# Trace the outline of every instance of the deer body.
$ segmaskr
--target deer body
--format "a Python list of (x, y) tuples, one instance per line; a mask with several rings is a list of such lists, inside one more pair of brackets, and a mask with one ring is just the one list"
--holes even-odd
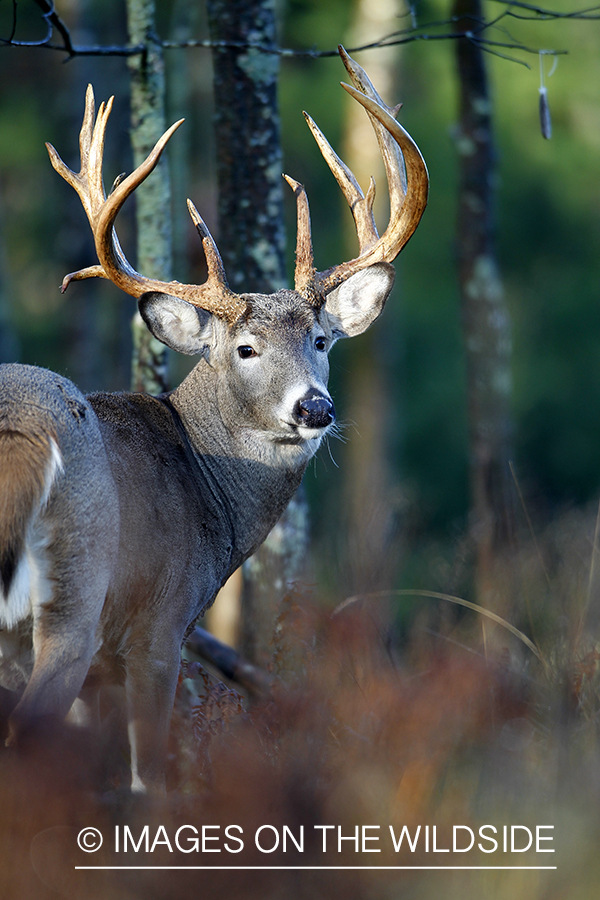
[[(161, 140), (146, 162), (105, 198), (100, 173), (104, 132), (110, 107), (101, 106), (95, 126), (93, 94), (88, 93), (81, 139), (82, 171), (76, 176), (49, 147), (53, 165), (78, 191), (93, 228), (100, 264), (66, 277), (65, 282), (93, 276), (108, 277), (138, 298), (140, 311), (151, 332), (173, 350), (199, 356), (201, 360), (177, 389), (158, 398), (143, 394), (81, 394), (69, 380), (44, 370), (18, 365), (0, 366), (0, 684), (22, 694), (10, 720), (9, 744), (46, 715), (65, 716), (86, 683), (109, 679), (126, 684), (133, 789), (160, 789), (181, 646), (186, 631), (213, 600), (225, 580), (261, 544), (298, 487), (307, 464), (336, 418), (327, 388), (328, 352), (337, 339), (362, 333), (380, 313), (394, 281), (390, 262), (415, 229), (426, 199), (426, 171), (418, 150), (374, 91), (363, 70), (346, 57), (345, 62), (385, 148), (392, 211), (387, 233), (379, 239), (371, 216), (372, 188), (365, 199), (354, 179), (318, 132), (317, 139), (354, 212), (362, 250), (357, 260), (319, 274), (313, 268), (306, 197), (295, 181), (299, 226), (295, 288), (271, 295), (233, 294), (228, 288), (216, 245), (192, 204), (189, 208), (204, 245), (210, 276), (203, 287), (145, 280), (125, 260), (112, 226), (123, 200), (152, 169), (174, 127)], [(409, 188), (398, 187), (403, 147)]]
[[(0, 366), (0, 396), (5, 413), (0, 438), (0, 462), (13, 456), (14, 434), (43, 451), (37, 463), (45, 475), (31, 491), (36, 499), (21, 518), (21, 551), (11, 578), (7, 556), (0, 559), (5, 574), (4, 648), (0, 662), (0, 679), (7, 686), (26, 688), (10, 722), (14, 734), (47, 713), (66, 715), (88, 676), (125, 682), (129, 708), (134, 786), (154, 786), (160, 780), (182, 642), (186, 630), (211, 602), (226, 579), (264, 540), (299, 485), (308, 462), (335, 417), (326, 385), (328, 372), (327, 352), (342, 325), (342, 309), (314, 311), (294, 290), (269, 297), (252, 295), (253, 314), (236, 329), (183, 301), (151, 293), (142, 308), (156, 334), (175, 348), (204, 355), (178, 389), (158, 399), (144, 394), (93, 394), (85, 397), (65, 378), (30, 366)], [(355, 276), (362, 302), (373, 315), (389, 291), (394, 271), (382, 264)], [(5, 652), (10, 633), (31, 622), (30, 672), (19, 654)], [(299, 408), (305, 400), (321, 401), (316, 413), (300, 415)], [(28, 473), (20, 473), (14, 485), (22, 497), (27, 495)], [(242, 360), (238, 348), (252, 347), (256, 355)], [(14, 663), (21, 667), (21, 685)]]

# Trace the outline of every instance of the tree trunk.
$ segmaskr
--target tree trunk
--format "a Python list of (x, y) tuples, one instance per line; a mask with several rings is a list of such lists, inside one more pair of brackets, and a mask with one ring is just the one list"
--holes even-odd
[(3, 224), (4, 219), (2, 197), (0, 197), (0, 363), (13, 362), (19, 359), (19, 342), (12, 324), (9, 299), (11, 295), (10, 284), (10, 277), (4, 239)]
[[(286, 286), (282, 164), (277, 89), (279, 56), (247, 46), (275, 47), (276, 41), (275, 0), (208, 0), (207, 8), (211, 41), (223, 44), (213, 51), (217, 172), (219, 192), (219, 245), (230, 285), (236, 291), (269, 293)], [(271, 657), (271, 640), (278, 606), (287, 582), (297, 577), (299, 563), (303, 561), (306, 543), (307, 519), (304, 499), (297, 495), (278, 524), (254, 557), (245, 564), (240, 633), (241, 652), (251, 661), (264, 666)]]
[[(345, 499), (348, 507), (348, 556), (344, 563), (346, 575), (345, 591), (353, 594), (390, 588), (397, 566), (400, 530), (398, 526), (401, 493), (393, 478), (390, 461), (390, 437), (392, 420), (397, 413), (397, 402), (391, 403), (389, 374), (386, 370), (391, 353), (383, 345), (383, 333), (374, 327), (360, 338), (360, 345), (353, 349), (348, 364), (348, 418), (358, 424), (344, 452)], [(347, 104), (343, 158), (364, 190), (374, 176), (377, 186), (375, 209), (380, 233), (387, 222), (389, 203), (383, 160), (369, 119), (360, 105), (353, 100)], [(349, 46), (377, 40), (381, 34), (394, 29), (394, 18), (402, 13), (402, 4), (397, 0), (360, 0), (356, 5), (348, 42)], [(368, 73), (376, 89), (388, 103), (393, 104), (400, 100), (397, 84), (399, 47), (379, 48), (369, 56)], [(356, 233), (350, 215), (346, 219), (348, 230), (347, 259), (356, 255)], [(399, 342), (389, 342), (395, 352)]]
[[(164, 103), (165, 89), (163, 52), (155, 37), (155, 0), (126, 0), (129, 40), (132, 45), (144, 44), (144, 52), (129, 58), (131, 78), (131, 140), (135, 168), (143, 161), (166, 129)], [(169, 175), (166, 159), (163, 157), (151, 177), (136, 189), (137, 269), (146, 276), (166, 281), (171, 281), (171, 219)], [(134, 317), (132, 325), (133, 334), (132, 389), (158, 393), (168, 388), (167, 353), (165, 346), (153, 338), (138, 313)]]
[[(509, 405), (511, 384), (510, 361), (511, 352), (510, 323), (498, 270), (495, 247), (493, 189), (495, 165), (490, 97), (483, 53), (477, 44), (465, 37), (456, 41), (459, 91), (459, 131), (457, 141), (459, 161), (459, 205), (457, 237), (464, 340), (467, 361), (471, 503), (471, 526), (476, 548), (476, 590), (480, 602), (488, 603), (496, 595), (495, 582), (498, 559), (507, 545), (511, 526), (509, 466), (511, 431)], [(482, 16), (480, 0), (455, 0), (453, 13), (459, 30), (466, 34)]]
[(285, 240), (283, 218), (283, 189), (279, 115), (277, 102), (278, 56), (244, 46), (250, 43), (273, 48), (276, 43), (275, 0), (208, 0), (207, 7), (211, 40), (226, 45), (213, 51), (216, 147), (219, 194), (219, 246), (232, 289), (241, 292), (254, 291), (268, 293), (285, 286)]

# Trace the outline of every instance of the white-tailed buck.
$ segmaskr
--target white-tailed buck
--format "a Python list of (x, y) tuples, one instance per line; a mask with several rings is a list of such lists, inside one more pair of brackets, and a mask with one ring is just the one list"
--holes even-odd
[(68, 275), (62, 284), (92, 277), (106, 277), (136, 299), (149, 331), (173, 350), (201, 357), (191, 373), (175, 391), (156, 397), (140, 393), (99, 393), (83, 396), (69, 380), (40, 368), (18, 365), (0, 366), (0, 684), (22, 695), (9, 721), (9, 744), (46, 716), (65, 717), (85, 684), (115, 679), (126, 688), (133, 790), (162, 789), (165, 750), (184, 634), (230, 575), (260, 545), (298, 487), (307, 464), (335, 419), (334, 407), (327, 390), (329, 349), (337, 339), (361, 334), (379, 315), (394, 281), (393, 260), (415, 231), (427, 201), (428, 173), (418, 148), (374, 89), (364, 71), (340, 49), (354, 87), (343, 86), (369, 113), (384, 159), (390, 195), (390, 223), (380, 238), (373, 219), (374, 182), (364, 196), (354, 177), (309, 117), (307, 122), (353, 213), (360, 245), (357, 258), (318, 273), (313, 265), (309, 212), (304, 187), (288, 178), (297, 198), (298, 224), (295, 288), (268, 295), (234, 293), (229, 289), (216, 244), (191, 202), (190, 214), (202, 240), (208, 266), (207, 282), (201, 286), (152, 280), (137, 273), (126, 260), (112, 225), (124, 201), (151, 172), (179, 122), (167, 131), (143, 164), (105, 196), (102, 175), (103, 144), (112, 101), (101, 105), (94, 123), (94, 94), (89, 87), (80, 139), (81, 171), (75, 175), (48, 144), (52, 165), (78, 193), (93, 231), (99, 264)]

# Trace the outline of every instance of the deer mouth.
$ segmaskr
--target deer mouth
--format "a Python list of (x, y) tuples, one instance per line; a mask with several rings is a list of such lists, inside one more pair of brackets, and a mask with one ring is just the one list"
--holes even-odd
[(274, 438), (274, 442), (280, 444), (285, 444), (298, 445), (314, 441), (318, 442), (324, 437), (334, 420), (330, 423), (317, 427), (311, 427), (302, 423), (285, 421), (287, 422), (282, 422), (286, 430), (285, 434), (281, 434)]

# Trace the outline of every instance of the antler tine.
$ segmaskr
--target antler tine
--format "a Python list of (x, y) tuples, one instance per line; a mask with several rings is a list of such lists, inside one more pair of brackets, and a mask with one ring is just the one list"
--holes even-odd
[[(91, 189), (94, 215), (92, 226), (99, 261), (112, 281), (126, 292), (138, 297), (147, 290), (160, 290), (155, 287), (150, 288), (146, 286), (148, 279), (136, 272), (126, 260), (113, 227), (117, 215), (125, 201), (155, 168), (169, 139), (184, 120), (177, 121), (164, 133), (146, 159), (128, 176), (118, 183), (107, 199), (104, 194), (102, 178), (102, 166), (105, 130), (110, 110), (108, 103), (105, 110), (101, 103), (90, 152), (90, 177), (92, 181)], [(102, 203), (94, 203), (94, 198), (102, 197)]]
[(206, 259), (208, 276), (207, 283), (223, 284), (227, 285), (227, 281), (225, 271), (221, 257), (216, 244), (209, 230), (192, 201), (188, 198), (187, 202), (188, 210), (195, 226), (201, 238)]
[(379, 238), (374, 221), (372, 209), (376, 186), (372, 178), (365, 198), (354, 175), (335, 153), (321, 132), (307, 115), (307, 121), (323, 155), (344, 194), (354, 216), (359, 242), (359, 254), (355, 259), (316, 273), (313, 280), (312, 291), (319, 299), (317, 303), (322, 304), (326, 295), (353, 274), (378, 262), (390, 262), (396, 257), (415, 231), (426, 204), (428, 191), (428, 175), (425, 163), (416, 144), (394, 118), (400, 107), (388, 107), (378, 94), (364, 70), (339, 46), (340, 54), (355, 86), (342, 85), (366, 110), (373, 125), (384, 161), (390, 197), (390, 221), (383, 235)]
[(375, 181), (371, 178), (366, 198), (353, 173), (335, 152), (312, 118), (305, 111), (304, 116), (322, 154), (344, 195), (354, 217), (359, 242), (360, 254), (369, 248), (379, 237), (374, 219), (372, 207), (375, 195)]
[(94, 128), (95, 108), (95, 100), (92, 85), (89, 83), (86, 90), (84, 115), (79, 137), (80, 157), (82, 164), (87, 162)]
[(100, 105), (94, 124), (95, 107), (93, 91), (90, 84), (87, 90), (84, 116), (80, 136), (81, 169), (78, 175), (69, 169), (52, 146), (46, 144), (53, 167), (76, 191), (86, 212), (93, 234), (99, 263), (67, 275), (63, 281), (62, 290), (72, 281), (95, 277), (102, 277), (110, 280), (127, 293), (137, 298), (149, 291), (163, 292), (181, 298), (222, 318), (232, 324), (247, 310), (247, 303), (229, 289), (221, 259), (213, 239), (194, 207), (193, 220), (200, 233), (207, 257), (209, 276), (205, 285), (187, 285), (175, 281), (164, 282), (142, 276), (129, 264), (122, 250), (113, 226), (117, 215), (126, 199), (154, 170), (169, 139), (184, 120), (177, 121), (164, 133), (146, 159), (126, 178), (118, 180), (107, 198), (103, 186), (102, 170), (106, 127), (112, 108), (113, 98)]
[(287, 175), (282, 176), (293, 190), (297, 201), (297, 231), (295, 281), (295, 289), (313, 305), (320, 305), (320, 301), (314, 290), (315, 267), (314, 266), (310, 214), (308, 200), (304, 186)]
[(76, 191), (79, 197), (91, 223), (91, 209), (84, 182), (84, 174), (87, 169), (92, 136), (94, 109), (94, 96), (90, 86), (87, 87), (84, 117), (79, 139), (81, 163), (81, 169), (78, 175), (65, 164), (52, 144), (46, 141), (46, 147), (53, 167)]
[(205, 284), (196, 288), (199, 295), (189, 302), (205, 309), (209, 309), (216, 315), (227, 320), (232, 324), (247, 311), (247, 303), (229, 289), (223, 262), (215, 242), (207, 226), (192, 201), (188, 198), (187, 205), (191, 218), (201, 238), (207, 264), (207, 280)]
[[(367, 111), (379, 145), (387, 178), (390, 204), (390, 218), (394, 218), (404, 201), (406, 190), (406, 175), (403, 157), (400, 147), (386, 128), (372, 114)], [(338, 45), (338, 51), (355, 88), (372, 99), (395, 119), (403, 104), (390, 107), (385, 103), (373, 85), (365, 70), (354, 60), (348, 54), (342, 46)]]
[[(408, 133), (388, 112), (372, 99), (349, 85), (343, 85), (347, 92), (355, 99), (384, 126), (397, 143), (401, 150), (406, 174), (406, 193), (401, 201), (395, 200), (395, 214), (390, 213), (390, 221), (385, 232), (367, 255), (374, 258), (368, 264), (378, 261), (392, 261), (404, 247), (416, 229), (427, 203), (429, 179), (426, 165), (418, 147)], [(391, 173), (396, 189), (402, 176), (402, 170), (397, 170)], [(392, 198), (399, 197), (399, 192), (394, 190)]]

